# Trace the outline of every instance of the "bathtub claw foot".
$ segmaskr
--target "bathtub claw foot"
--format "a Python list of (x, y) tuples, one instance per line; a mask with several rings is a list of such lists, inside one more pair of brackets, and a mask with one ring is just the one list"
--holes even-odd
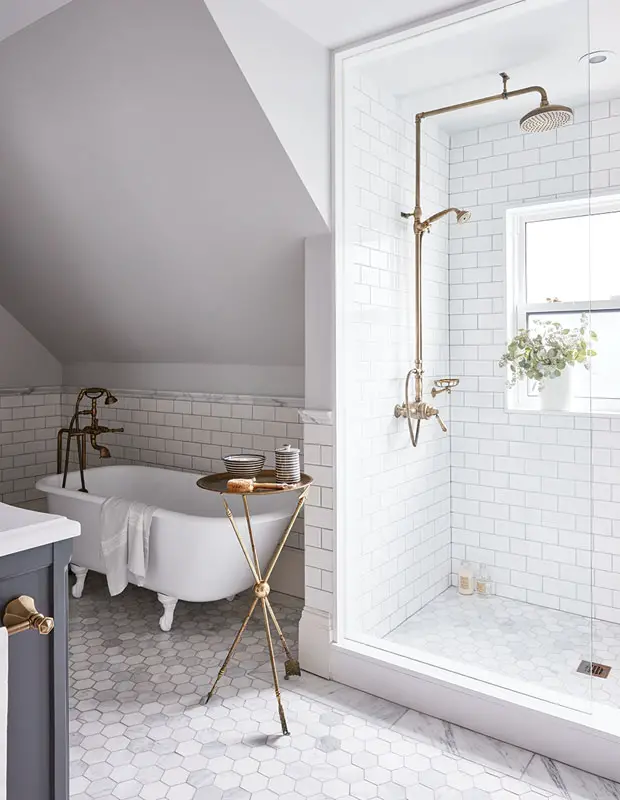
[(71, 563), (70, 568), (76, 578), (76, 580), (72, 588), (72, 596), (78, 600), (82, 596), (88, 569)]
[(160, 629), (165, 632), (169, 632), (172, 626), (174, 614), (178, 599), (162, 594), (158, 593), (157, 596), (158, 601), (164, 606), (164, 614), (160, 617), (159, 622)]
[(234, 594), (230, 595), (225, 598), (228, 602), (232, 602), (235, 598), (236, 596), (237, 595)]

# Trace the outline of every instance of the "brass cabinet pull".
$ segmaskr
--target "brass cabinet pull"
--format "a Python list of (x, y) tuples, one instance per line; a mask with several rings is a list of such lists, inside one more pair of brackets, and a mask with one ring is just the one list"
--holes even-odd
[(5, 608), (3, 618), (3, 623), (7, 630), (9, 636), (26, 630), (35, 629), (41, 634), (48, 634), (54, 629), (54, 621), (52, 617), (47, 617), (39, 613), (36, 608), (33, 598), (26, 596), (21, 596), (9, 602)]

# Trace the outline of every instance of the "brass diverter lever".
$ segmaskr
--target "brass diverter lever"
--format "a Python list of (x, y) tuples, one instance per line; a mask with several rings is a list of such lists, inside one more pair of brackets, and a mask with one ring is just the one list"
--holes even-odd
[(3, 621), (9, 636), (24, 631), (32, 629), (36, 630), (41, 634), (48, 634), (54, 629), (54, 622), (53, 618), (44, 616), (37, 611), (33, 598), (26, 596), (21, 596), (8, 603), (4, 610)]

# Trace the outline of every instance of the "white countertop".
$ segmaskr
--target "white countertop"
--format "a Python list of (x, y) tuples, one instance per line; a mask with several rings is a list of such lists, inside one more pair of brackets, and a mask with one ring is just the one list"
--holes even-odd
[(78, 522), (63, 517), (35, 511), (0, 503), (0, 557), (8, 555), (66, 539), (73, 538), (80, 535), (80, 526)]

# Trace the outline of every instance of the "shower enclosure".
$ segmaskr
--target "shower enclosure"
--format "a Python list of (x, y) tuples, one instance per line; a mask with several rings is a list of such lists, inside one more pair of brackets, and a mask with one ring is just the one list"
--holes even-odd
[[(336, 230), (338, 361), (337, 407), (338, 645), (369, 660), (364, 687), (391, 696), (388, 673), (411, 676), (415, 707), (475, 727), (457, 708), (461, 695), (503, 703), (513, 733), (477, 715), (477, 723), (484, 731), (522, 744), (513, 708), (542, 715), (554, 731), (553, 719), (620, 745), (620, 375), (616, 348), (620, 337), (620, 284), (616, 243), (620, 232), (620, 70), (611, 57), (600, 62), (591, 52), (610, 49), (609, 31), (620, 21), (619, 11), (603, 0), (532, 0), (516, 4), (495, 2), (483, 13), (474, 11), (421, 27), (412, 35), (342, 53), (338, 70)], [(533, 379), (531, 350), (506, 349), (514, 338), (547, 342), (546, 355), (537, 355), (547, 381)], [(620, 780), (620, 771), (605, 757), (581, 765)], [(518, 381), (511, 387), (503, 355), (517, 352)], [(475, 593), (459, 594), (459, 572), (471, 569)], [(442, 686), (454, 709), (426, 694), (422, 686)]]

